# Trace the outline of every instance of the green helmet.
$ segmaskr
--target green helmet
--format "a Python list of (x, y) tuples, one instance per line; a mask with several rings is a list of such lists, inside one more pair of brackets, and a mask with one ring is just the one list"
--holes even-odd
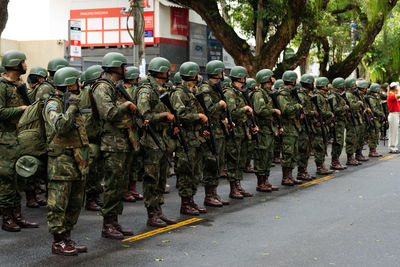
[(188, 61), (190, 62), (186, 62), (181, 65), (179, 71), (180, 75), (184, 80), (185, 78), (186, 77), (192, 77), (197, 76), (197, 75), (200, 71), (199, 65), (197, 63)]
[(279, 80), (276, 80), (273, 86), (274, 89), (278, 90), (284, 85), (284, 81), (281, 79), (277, 79)]
[(225, 67), (223, 63), (219, 60), (212, 60), (206, 64), (206, 73), (209, 75), (215, 75), (223, 72)]
[(369, 91), (372, 93), (378, 93), (380, 89), (380, 85), (378, 83), (374, 83), (370, 86)]
[(296, 82), (298, 77), (296, 72), (294, 71), (285, 71), (282, 77), (282, 80), (285, 82)]
[(54, 74), (54, 85), (57, 86), (66, 86), (73, 85), (79, 79), (80, 75), (79, 71), (72, 67), (65, 67), (55, 72), (55, 76)]
[(149, 84), (150, 83), (148, 78), (146, 77), (144, 77), (140, 79), (139, 85), (145, 84)]
[(173, 83), (170, 81), (169, 81), (165, 83), (165, 86), (168, 88), (172, 88), (173, 87)]
[(45, 164), (35, 157), (27, 155), (20, 157), (17, 161), (15, 166), (17, 174), (21, 176), (22, 177), (27, 178), (32, 176), (39, 172), (44, 170), (45, 168)]
[(315, 77), (310, 74), (305, 74), (301, 76), (300, 82), (306, 84), (313, 84), (315, 80), (314, 78)]
[(7, 51), (3, 56), (1, 65), (4, 67), (14, 67), (19, 65), (22, 61), (26, 60), (26, 57), (24, 53), (20, 51), (14, 50), (10, 50), (12, 51)]
[(109, 52), (103, 57), (102, 62), (102, 68), (108, 68), (117, 67), (121, 67), (122, 65), (127, 63), (127, 60), (125, 56), (120, 53), (116, 52)]
[(390, 85), (389, 84), (385, 82), (382, 86), (382, 88), (386, 88)]
[(263, 69), (259, 71), (258, 71), (256, 75), (256, 79), (258, 83), (262, 84), (267, 82), (270, 81), (273, 74), (273, 72), (269, 69)]
[(232, 78), (245, 78), (247, 75), (248, 74), (246, 68), (245, 68), (241, 66), (236, 66), (231, 69), (229, 77), (230, 76)]
[(174, 76), (174, 80), (175, 84), (180, 84), (182, 83), (182, 79), (180, 75), (180, 72), (176, 72)]
[(229, 77), (225, 77), (223, 81), (222, 80), (222, 85), (223, 87), (228, 86), (230, 85), (232, 81), (231, 80)]
[(252, 89), (256, 87), (256, 81), (252, 78), (248, 78), (247, 81), (246, 86), (247, 84), (247, 87)]
[(345, 80), (343, 78), (339, 77), (337, 78), (335, 78), (332, 83), (333, 88), (341, 88), (345, 87)]
[(39, 66), (35, 67), (34, 66), (31, 70), (29, 75), (35, 75), (46, 78), (48, 74), (46, 69), (43, 68)]
[(87, 81), (86, 75), (85, 72), (82, 72), (79, 79), (81, 83), (83, 83)]
[(352, 87), (356, 85), (356, 80), (354, 78), (348, 77), (350, 78), (345, 79), (345, 86), (348, 88)]
[(51, 60), (50, 60), (48, 64), (47, 69), (48, 71), (55, 72), (60, 69), (69, 65), (67, 60), (63, 58), (55, 58)]
[(140, 72), (138, 68), (134, 66), (129, 66), (131, 67), (127, 67), (127, 74), (125, 78), (126, 79), (137, 79), (139, 76)]
[(169, 72), (171, 68), (171, 66), (170, 62), (166, 58), (160, 57), (156, 57), (151, 60), (148, 67), (148, 71), (157, 72)]
[(363, 89), (365, 89), (369, 87), (369, 82), (365, 80), (358, 80), (356, 83), (357, 87)]
[(327, 86), (329, 84), (329, 80), (325, 77), (320, 77), (316, 79), (316, 87), (320, 87)]
[(6, 69), (2, 66), (0, 64), (0, 74), (3, 73), (7, 72), (6, 71)]
[(103, 68), (99, 65), (92, 65), (94, 66), (90, 66), (85, 72), (85, 76), (87, 82), (88, 81), (100, 78), (103, 71)]

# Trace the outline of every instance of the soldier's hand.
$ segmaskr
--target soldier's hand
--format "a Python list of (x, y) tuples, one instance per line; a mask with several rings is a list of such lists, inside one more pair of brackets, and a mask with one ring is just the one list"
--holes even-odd
[(360, 106), (364, 106), (364, 103), (361, 101), (358, 102), (362, 105)]
[(28, 106), (25, 105), (21, 106), (22, 110), (25, 111), (27, 107)]
[(174, 127), (173, 131), (173, 135), (177, 135), (180, 131), (178, 127)]
[(284, 131), (284, 129), (282, 128), (279, 129), (279, 134), (282, 134)]
[(132, 103), (133, 102), (127, 101), (123, 103), (132, 113), (133, 109), (136, 109), (136, 106)]
[(300, 114), (300, 119), (304, 119), (304, 114)]
[(347, 105), (345, 105), (347, 111), (348, 110), (351, 108)]
[(249, 105), (248, 107), (247, 105), (243, 107), (245, 111), (248, 115), (253, 115), (253, 110)]
[(368, 113), (372, 114), (372, 110), (369, 108), (367, 109)]
[(281, 111), (279, 109), (275, 109), (275, 112), (277, 116), (280, 116), (281, 115)]
[(332, 119), (335, 117), (333, 113), (332, 114)]
[(134, 104), (133, 103), (130, 107), (129, 106), (130, 110), (132, 113), (136, 113), (137, 111), (137, 106)]
[(198, 112), (198, 117), (201, 119), (202, 123), (206, 123), (208, 120), (207, 116), (203, 115), (205, 114), (199, 113)]
[(316, 122), (316, 126), (319, 127), (321, 127), (321, 123), (320, 122)]
[(252, 127), (251, 130), (251, 131), (253, 135), (258, 133), (259, 129), (257, 125), (256, 127)]
[(303, 109), (303, 107), (300, 103), (299, 105), (299, 109)]
[(219, 103), (222, 108), (226, 109), (227, 106), (225, 101), (221, 100), (220, 99)]
[(314, 111), (315, 118), (316, 116), (318, 118), (319, 117), (319, 113), (316, 111)]
[(205, 137), (210, 136), (210, 132), (208, 130), (204, 130), (202, 133), (202, 136)]

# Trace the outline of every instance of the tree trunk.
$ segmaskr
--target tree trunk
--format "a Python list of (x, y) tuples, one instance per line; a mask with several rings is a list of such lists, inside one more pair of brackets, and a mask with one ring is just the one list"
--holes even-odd
[(8, 11), (7, 7), (8, 7), (9, 0), (0, 0), (0, 37), (6, 25), (8, 18)]
[(144, 33), (144, 18), (143, 1), (141, 0), (135, 0), (133, 5), (134, 27), (134, 43), (138, 48), (138, 64), (140, 65), (145, 55)]

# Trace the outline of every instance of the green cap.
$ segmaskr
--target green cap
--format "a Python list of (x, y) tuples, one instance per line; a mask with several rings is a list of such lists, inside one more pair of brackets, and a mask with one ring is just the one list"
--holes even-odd
[(67, 60), (63, 58), (55, 58), (51, 60), (50, 60), (48, 64), (47, 69), (49, 71), (55, 72), (60, 69), (69, 65)]
[(345, 79), (345, 86), (348, 88), (352, 87), (356, 85), (356, 80), (354, 78), (348, 77), (350, 78)]
[(169, 72), (171, 68), (171, 66), (170, 62), (166, 58), (160, 57), (156, 57), (151, 60), (148, 67), (148, 71), (157, 72)]
[(121, 67), (122, 65), (127, 63), (127, 59), (126, 58), (123, 54), (116, 52), (109, 52), (103, 57), (102, 62), (102, 67), (104, 68)]
[(369, 90), (370, 92), (375, 93), (379, 92), (380, 88), (380, 85), (378, 83), (374, 83), (370, 86)]
[(225, 67), (223, 63), (219, 60), (212, 60), (206, 64), (206, 73), (209, 75), (215, 75), (223, 72)]
[(357, 87), (363, 89), (365, 89), (369, 87), (369, 82), (365, 80), (358, 80), (356, 83)]
[(14, 67), (19, 65), (22, 61), (26, 60), (26, 57), (24, 53), (20, 51), (14, 50), (10, 50), (12, 51), (7, 51), (3, 56), (1, 65), (4, 67)]
[(129, 66), (131, 67), (127, 67), (127, 76), (124, 78), (128, 80), (131, 79), (137, 79), (139, 76), (140, 72), (138, 68), (134, 66)]
[(300, 82), (306, 84), (313, 84), (315, 80), (314, 78), (315, 77), (310, 74), (305, 74), (301, 76)]
[(80, 77), (80, 72), (74, 68), (72, 67), (65, 67), (55, 72), (55, 76), (54, 74), (54, 85), (57, 86), (66, 86), (73, 85)]
[(92, 65), (94, 66), (90, 66), (85, 72), (85, 76), (87, 82), (88, 81), (100, 78), (103, 71), (103, 68), (99, 65)]
[(297, 77), (298, 77), (296, 72), (294, 71), (288, 70), (290, 71), (285, 71), (282, 77), (282, 80), (285, 82), (295, 82), (297, 81)]
[(329, 84), (329, 80), (325, 77), (320, 77), (316, 79), (316, 87), (320, 87), (327, 86)]
[(262, 84), (267, 82), (270, 81), (271, 77), (273, 76), (273, 72), (269, 69), (263, 69), (259, 71), (258, 71), (256, 75), (256, 79), (258, 83)]
[(39, 66), (35, 67), (34, 66), (31, 70), (29, 75), (35, 75), (46, 78), (48, 74), (46, 69), (43, 68)]
[(40, 171), (44, 171), (45, 167), (45, 166), (40, 160), (35, 157), (27, 155), (20, 157), (17, 161), (15, 166), (17, 174), (22, 177), (26, 178), (30, 177), (34, 175)]
[(188, 61), (190, 62), (186, 62), (181, 65), (179, 71), (181, 77), (192, 77), (197, 76), (197, 75), (200, 71), (199, 65), (197, 63)]
[(284, 81), (281, 79), (277, 79), (279, 80), (276, 80), (273, 86), (274, 89), (278, 90), (284, 85)]
[(337, 78), (335, 78), (332, 83), (333, 88), (341, 88), (345, 87), (345, 80), (343, 78), (339, 77)]
[(245, 78), (247, 76), (247, 72), (246, 68), (245, 68), (241, 66), (236, 66), (232, 68), (229, 76), (232, 78)]
[(247, 81), (246, 86), (247, 84), (247, 87), (252, 89), (256, 87), (256, 81), (252, 78), (248, 78)]

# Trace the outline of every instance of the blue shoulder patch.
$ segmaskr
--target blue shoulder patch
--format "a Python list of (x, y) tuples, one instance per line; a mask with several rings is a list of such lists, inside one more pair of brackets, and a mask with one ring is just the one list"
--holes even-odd
[(139, 94), (145, 93), (150, 94), (150, 90), (148, 89), (141, 89), (139, 92)]
[(46, 113), (49, 113), (51, 111), (57, 111), (57, 106), (54, 104), (51, 103), (47, 105), (46, 108)]

